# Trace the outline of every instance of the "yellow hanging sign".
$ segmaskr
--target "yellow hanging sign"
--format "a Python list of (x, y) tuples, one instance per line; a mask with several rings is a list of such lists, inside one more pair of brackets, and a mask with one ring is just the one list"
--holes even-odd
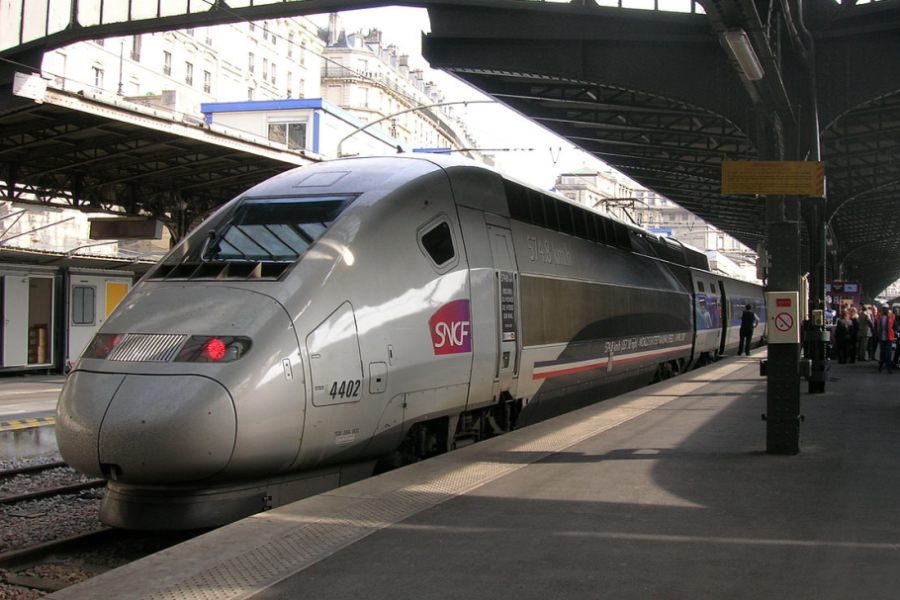
[(824, 162), (820, 161), (722, 161), (721, 190), (723, 195), (779, 195), (825, 197)]

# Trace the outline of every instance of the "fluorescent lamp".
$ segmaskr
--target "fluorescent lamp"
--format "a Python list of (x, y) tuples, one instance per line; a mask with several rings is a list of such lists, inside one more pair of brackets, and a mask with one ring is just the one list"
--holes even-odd
[(762, 79), (764, 75), (764, 70), (746, 32), (742, 29), (733, 29), (725, 31), (724, 36), (725, 41), (734, 58), (738, 63), (743, 73), (748, 80), (755, 81)]

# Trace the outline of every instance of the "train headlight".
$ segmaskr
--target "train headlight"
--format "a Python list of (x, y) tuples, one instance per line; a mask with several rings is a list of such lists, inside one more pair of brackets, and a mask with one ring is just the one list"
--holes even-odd
[(89, 358), (106, 359), (124, 337), (120, 334), (96, 334), (82, 355), (83, 358)]
[(220, 363), (231, 362), (239, 359), (250, 350), (251, 342), (250, 338), (235, 336), (191, 336), (183, 346), (175, 360), (177, 362), (207, 362)]

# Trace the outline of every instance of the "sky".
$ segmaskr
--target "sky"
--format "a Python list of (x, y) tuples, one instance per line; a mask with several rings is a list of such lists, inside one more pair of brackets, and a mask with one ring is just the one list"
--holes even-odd
[[(586, 166), (603, 170), (607, 168), (599, 161), (566, 141), (509, 109), (496, 104), (455, 105), (454, 110), (463, 120), (480, 148), (508, 148), (512, 151), (494, 152), (497, 168), (508, 175), (544, 189), (551, 189), (558, 173), (575, 170)], [(425, 69), (425, 78), (436, 83), (444, 93), (446, 101), (469, 100), (485, 100), (486, 96), (447, 73), (431, 69), (421, 54), (421, 34), (431, 30), (426, 9), (403, 7), (386, 7), (344, 12), (340, 13), (341, 24), (348, 31), (379, 29), (383, 32), (383, 42), (396, 45), (403, 53), (409, 54), (411, 67)], [(327, 24), (327, 15), (321, 15), (314, 18), (321, 25)]]

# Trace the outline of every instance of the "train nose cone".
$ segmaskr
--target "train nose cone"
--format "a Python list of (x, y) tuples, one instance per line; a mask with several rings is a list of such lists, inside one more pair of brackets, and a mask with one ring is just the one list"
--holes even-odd
[[(64, 390), (60, 402), (59, 414), (61, 427), (58, 440), (62, 455), (72, 466), (89, 473), (97, 473), (127, 483), (178, 483), (206, 479), (224, 469), (230, 461), (235, 446), (236, 424), (234, 405), (228, 392), (222, 385), (208, 378), (188, 375), (168, 376), (128, 375), (111, 375), (77, 372), (71, 375), (80, 379), (66, 389), (79, 389), (81, 403), (73, 403)], [(94, 403), (83, 402), (87, 394), (94, 394)], [(70, 406), (78, 407), (77, 411), (66, 410)]]

